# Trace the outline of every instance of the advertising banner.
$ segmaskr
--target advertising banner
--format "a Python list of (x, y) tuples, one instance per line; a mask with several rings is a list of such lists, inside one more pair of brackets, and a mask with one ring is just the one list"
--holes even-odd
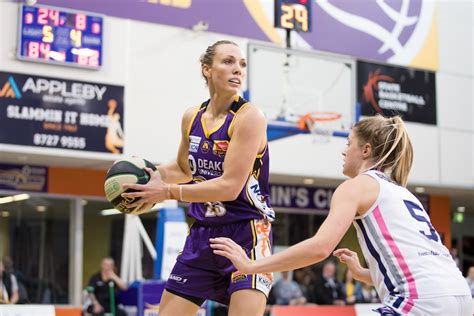
[(385, 65), (376, 64), (362, 61), (357, 61), (357, 89), (358, 97), (361, 107), (361, 114), (369, 116), (379, 113), (388, 116), (400, 115), (406, 121), (437, 125), (436, 106), (436, 91), (435, 74), (432, 72)]
[[(297, 47), (303, 47), (402, 65), (436, 70), (438, 66), (438, 40), (436, 10), (436, 2), (419, 0), (405, 1), (364, 1), (328, 0), (311, 2), (311, 20), (306, 22), (311, 26), (311, 32), (303, 33), (299, 36), (293, 35), (297, 41)], [(41, 4), (101, 13), (112, 16), (180, 27), (190, 29), (226, 34), (275, 43), (280, 45), (285, 42), (286, 32), (274, 28), (275, 1), (263, 0), (234, 0), (230, 1), (212, 0), (121, 0), (119, 6), (112, 0), (97, 1), (93, 0), (42, 0)], [(287, 14), (298, 20), (302, 20), (301, 11), (290, 11), (287, 7)], [(301, 7), (307, 5), (307, 0), (298, 0)]]
[(47, 192), (48, 188), (48, 168), (41, 166), (20, 165), (6, 164), (0, 164), (0, 190), (30, 191), (41, 192)]
[(124, 141), (124, 108), (123, 104), (124, 92), (125, 87), (95, 83), (7, 72), (0, 72), (0, 143), (40, 147), (55, 148), (94, 152), (119, 154), (123, 152)]

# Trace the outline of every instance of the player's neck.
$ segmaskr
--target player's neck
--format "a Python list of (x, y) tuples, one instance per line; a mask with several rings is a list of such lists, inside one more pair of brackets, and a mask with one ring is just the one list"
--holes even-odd
[(210, 115), (214, 117), (218, 117), (222, 115), (227, 114), (230, 109), (231, 106), (234, 101), (234, 95), (227, 95), (229, 94), (224, 95), (216, 93), (212, 93), (211, 96), (209, 104), (206, 110)]
[(375, 163), (371, 160), (364, 160), (361, 165), (359, 169), (358, 175), (359, 174), (361, 174), (367, 171), (374, 169), (375, 167), (374, 168)]

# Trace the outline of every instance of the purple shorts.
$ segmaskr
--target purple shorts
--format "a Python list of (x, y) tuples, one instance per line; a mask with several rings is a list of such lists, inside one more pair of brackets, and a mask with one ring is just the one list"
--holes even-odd
[(271, 255), (272, 243), (272, 234), (271, 225), (268, 221), (253, 219), (220, 226), (206, 226), (196, 223), (192, 225), (182, 253), (177, 257), (177, 261), (166, 283), (166, 288), (173, 292), (195, 297), (211, 300), (228, 305), (230, 301), (230, 296), (236, 291), (243, 289), (255, 289), (264, 293), (267, 297), (273, 282), (273, 277), (271, 273), (265, 274), (246, 275), (237, 271), (231, 262), (227, 258), (214, 254), (209, 245), (209, 239), (216, 237), (229, 237), (244, 248), (250, 258), (254, 260)]

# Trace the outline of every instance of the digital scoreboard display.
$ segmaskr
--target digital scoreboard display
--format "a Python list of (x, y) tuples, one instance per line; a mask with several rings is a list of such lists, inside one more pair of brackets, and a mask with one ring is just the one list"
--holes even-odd
[(290, 30), (294, 30), (298, 32), (311, 32), (312, 28), (311, 22), (312, 2), (311, 0), (275, 0), (275, 27)]
[(88, 13), (44, 6), (32, 6), (22, 5), (20, 11), (19, 41), (18, 48), (18, 58), (24, 60), (30, 61), (51, 63), (61, 65), (84, 67), (94, 69), (98, 69), (102, 64), (103, 18), (98, 15), (92, 15)]

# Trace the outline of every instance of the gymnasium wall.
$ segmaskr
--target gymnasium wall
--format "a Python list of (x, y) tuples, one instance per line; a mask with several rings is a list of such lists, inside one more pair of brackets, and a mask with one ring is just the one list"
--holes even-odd
[[(185, 109), (199, 103), (207, 97), (207, 90), (201, 77), (198, 58), (208, 45), (219, 39), (226, 38), (236, 41), (245, 51), (248, 39), (207, 32), (197, 33), (186, 29), (106, 16), (104, 24), (104, 65), (100, 71), (95, 71), (23, 62), (15, 59), (17, 32), (3, 32), (0, 41), (0, 70), (120, 85), (125, 86), (125, 155), (140, 155), (160, 164), (175, 158), (180, 135), (180, 118)], [(415, 149), (414, 167), (409, 181), (413, 184), (470, 187), (474, 185), (474, 169), (473, 162), (474, 132), (473, 89), (472, 40), (455, 40), (454, 34), (465, 34), (466, 38), (472, 38), (472, 3), (462, 2), (441, 2), (438, 7), (439, 43), (439, 69), (437, 73), (438, 126), (431, 126), (414, 123), (407, 123)], [(330, 143), (314, 143), (310, 135), (298, 135), (270, 145), (272, 155), (271, 172), (281, 174), (300, 175), (341, 179), (341, 153), (345, 145), (345, 140), (340, 138), (331, 139)], [(18, 22), (18, 4), (1, 2), (0, 7), (0, 27), (4, 30), (14, 29)], [(298, 153), (303, 147), (305, 152), (293, 161), (286, 159), (289, 152)], [(58, 153), (47, 148), (42, 151), (54, 155)]]

